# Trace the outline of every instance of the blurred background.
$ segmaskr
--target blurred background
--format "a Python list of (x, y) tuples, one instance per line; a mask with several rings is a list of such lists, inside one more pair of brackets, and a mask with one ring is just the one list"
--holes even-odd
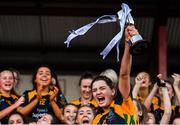
[[(95, 25), (92, 29), (83, 36), (73, 39), (69, 49), (64, 43), (69, 34), (69, 31), (77, 29), (89, 23), (94, 21), (99, 17), (103, 15), (114, 15), (121, 9), (121, 5), (124, 1), (132, 9), (131, 13), (134, 19), (136, 28), (138, 29), (143, 38), (150, 42), (150, 49), (148, 52), (138, 56), (133, 56), (133, 64), (131, 73), (132, 77), (141, 71), (147, 71), (152, 75), (156, 76), (158, 73), (162, 73), (167, 77), (174, 72), (179, 73), (180, 59), (180, 0), (174, 0), (160, 1), (156, 0), (114, 0), (0, 0), (0, 68), (12, 67), (21, 72), (21, 83), (18, 89), (20, 92), (24, 90), (24, 86), (31, 88), (31, 80), (30, 82), (32, 72), (38, 64), (47, 64), (54, 68), (57, 73), (59, 78), (62, 82), (65, 89), (66, 95), (70, 99), (78, 96), (77, 91), (69, 93), (68, 88), (71, 87), (77, 87), (79, 76), (86, 70), (92, 71), (95, 75), (99, 73), (103, 70), (109, 68), (113, 68), (118, 74), (119, 68), (119, 63), (116, 59), (116, 49), (114, 48), (106, 58), (104, 61), (100, 55), (100, 52), (104, 49), (109, 42), (120, 30), (118, 23), (111, 23), (99, 25)], [(120, 46), (120, 62), (123, 52), (123, 43)]]

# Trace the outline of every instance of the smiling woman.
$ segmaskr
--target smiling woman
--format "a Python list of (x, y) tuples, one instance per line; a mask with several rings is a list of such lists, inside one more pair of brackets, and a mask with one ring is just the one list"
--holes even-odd
[(91, 83), (93, 79), (93, 74), (91, 72), (87, 71), (85, 72), (81, 75), (79, 82), (80, 92), (80, 98), (78, 99), (73, 100), (71, 103), (76, 105), (78, 106), (85, 105), (89, 105), (95, 108), (97, 108), (97, 104), (92, 95), (91, 87)]
[(18, 99), (17, 95), (14, 93), (13, 88), (15, 82), (14, 79), (13, 72), (12, 72), (9, 70), (5, 70), (1, 72), (0, 73), (0, 118), (1, 124), (7, 124), (8, 120), (8, 118), (9, 114), (16, 110), (16, 108), (24, 102), (24, 98), (22, 97)]
[(76, 120), (76, 118), (78, 107), (75, 105), (70, 103), (66, 105), (65, 105), (62, 111), (62, 115), (63, 113), (62, 117), (64, 124), (72, 125), (75, 124)]
[(31, 117), (36, 120), (43, 116), (45, 114), (49, 112), (50, 112), (54, 115), (60, 120), (61, 120), (61, 110), (66, 103), (66, 100), (59, 87), (58, 84), (53, 84), (53, 80), (51, 80), (55, 78), (55, 76), (52, 70), (47, 66), (43, 65), (43, 66), (38, 67), (33, 77), (33, 81), (34, 89), (32, 90), (26, 90), (23, 94), (23, 95), (25, 98), (25, 103), (20, 107), (18, 109), (19, 112), (24, 115), (27, 116)]

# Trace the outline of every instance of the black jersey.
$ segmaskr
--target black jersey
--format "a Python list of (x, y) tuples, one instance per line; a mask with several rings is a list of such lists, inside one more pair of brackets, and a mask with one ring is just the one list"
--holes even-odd
[[(49, 99), (52, 93), (52, 91), (49, 92), (45, 95), (42, 96), (39, 102), (31, 112), (29, 115), (29, 117), (32, 117), (33, 119), (37, 119), (41, 117), (45, 114), (47, 113), (51, 113), (54, 114), (53, 110), (51, 106), (50, 101)], [(25, 103), (22, 105), (25, 106), (30, 103), (36, 98), (37, 92), (36, 90), (27, 90), (29, 91), (25, 91), (23, 94), (23, 95), (25, 98)], [(60, 107), (58, 108), (63, 108), (64, 106), (67, 102), (63, 94), (62, 93), (58, 93), (58, 95), (55, 100), (57, 104)]]

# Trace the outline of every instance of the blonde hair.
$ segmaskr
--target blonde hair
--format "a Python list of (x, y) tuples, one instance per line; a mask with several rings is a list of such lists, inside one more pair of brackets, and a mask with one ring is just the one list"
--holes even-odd
[(107, 69), (100, 73), (100, 76), (105, 76), (109, 78), (112, 82), (114, 87), (116, 87), (118, 82), (118, 76), (116, 72), (112, 69)]

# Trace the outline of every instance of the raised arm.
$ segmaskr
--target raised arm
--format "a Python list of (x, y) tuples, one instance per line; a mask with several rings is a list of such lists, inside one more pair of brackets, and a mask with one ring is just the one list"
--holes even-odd
[(171, 107), (171, 103), (167, 88), (168, 87), (161, 87), (163, 96), (164, 108), (164, 113), (161, 119), (160, 124), (169, 124), (169, 123), (171, 116), (172, 112)]
[[(145, 100), (144, 104), (149, 111), (152, 101), (153, 97), (155, 96), (159, 88), (158, 83), (157, 85), (157, 80), (156, 82), (153, 87), (153, 88), (146, 99)], [(162, 74), (158, 74), (157, 77), (160, 79), (162, 79)]]
[(148, 96), (145, 100), (144, 103), (145, 107), (149, 110), (152, 102), (153, 97), (156, 95), (158, 88), (158, 87), (157, 83), (155, 83), (152, 90), (151, 91)]
[(138, 35), (138, 32), (133, 25), (130, 25), (126, 27), (125, 32), (125, 47), (123, 56), (121, 61), (119, 80), (119, 91), (120, 91), (122, 95), (125, 99), (129, 97), (130, 91), (130, 74), (132, 62), (132, 56), (129, 51), (130, 50), (130, 46), (129, 46), (128, 42), (132, 36), (136, 35), (137, 33)]
[(180, 82), (180, 75), (176, 73), (175, 72), (172, 76), (174, 80), (173, 87), (175, 91), (175, 93), (177, 97), (178, 102), (180, 105), (180, 90), (179, 86)]

